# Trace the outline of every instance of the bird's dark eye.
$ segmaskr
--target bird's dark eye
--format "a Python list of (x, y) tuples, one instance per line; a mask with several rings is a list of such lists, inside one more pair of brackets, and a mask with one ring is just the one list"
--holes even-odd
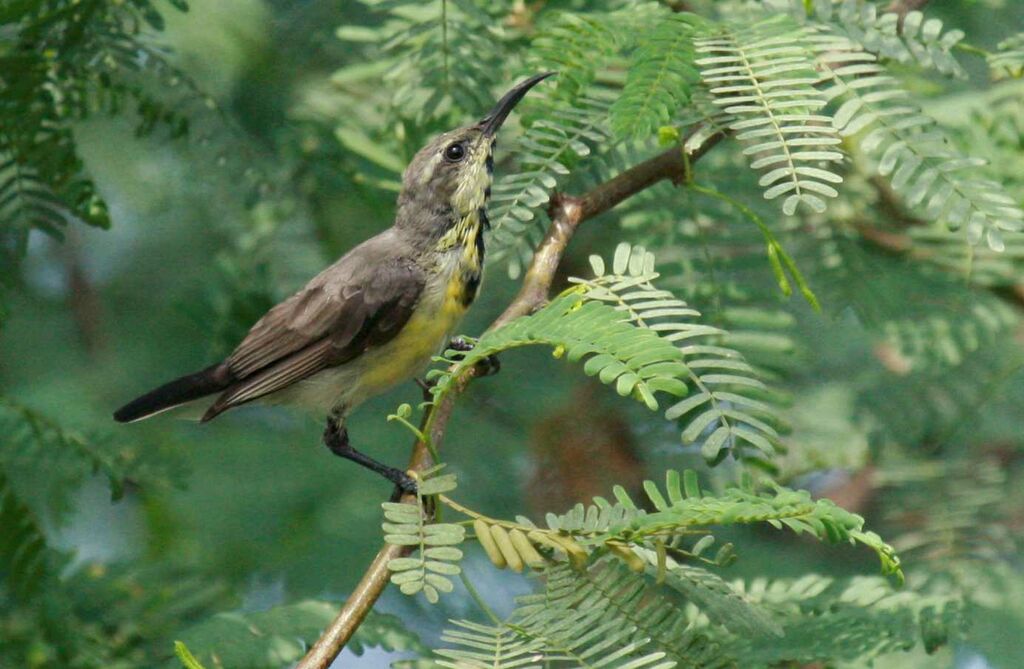
[(463, 145), (459, 143), (453, 143), (446, 148), (444, 152), (445, 158), (450, 161), (455, 162), (459, 161), (464, 157), (465, 153)]

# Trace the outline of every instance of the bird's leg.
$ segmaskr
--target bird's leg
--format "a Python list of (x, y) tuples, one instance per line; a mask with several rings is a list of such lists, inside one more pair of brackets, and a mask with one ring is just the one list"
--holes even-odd
[[(492, 354), (487, 356), (476, 363), (480, 372), (480, 376), (490, 376), (499, 372), (501, 366), (497, 355)], [(449, 341), (448, 349), (463, 353), (473, 351), (474, 345), (461, 336), (456, 336)], [(456, 360), (461, 359), (461, 356), (455, 356)]]
[(413, 379), (420, 388), (425, 402), (430, 402), (433, 397), (432, 389), (434, 385), (432, 382), (416, 377)]
[(396, 489), (392, 499), (397, 499), (403, 493), (415, 493), (417, 489), (415, 480), (404, 471), (384, 464), (357, 450), (351, 446), (347, 430), (337, 416), (330, 416), (327, 421), (323, 436), (324, 443), (334, 454), (358, 464), (377, 473), (395, 484)]

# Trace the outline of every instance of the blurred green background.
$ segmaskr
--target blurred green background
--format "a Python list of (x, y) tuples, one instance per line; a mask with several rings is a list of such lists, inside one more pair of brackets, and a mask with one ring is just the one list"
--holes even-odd
[[(122, 561), (184, 571), (217, 596), (209, 608), (255, 610), (308, 596), (339, 600), (351, 589), (380, 544), (380, 503), (390, 492), (388, 484), (331, 455), (319, 442), (322, 424), (286, 409), (242, 407), (205, 426), (166, 415), (137, 425), (114, 426), (112, 409), (161, 382), (209, 364), (227, 351), (262, 312), (356, 243), (391, 224), (394, 192), (374, 186), (372, 170), (355, 179), (367, 156), (356, 161), (336, 136), (337, 114), (352, 110), (339, 101), (331, 76), (360, 54), (334, 35), (340, 25), (371, 25), (383, 17), (352, 1), (191, 0), (189, 13), (166, 12), (165, 42), (175, 62), (213, 96), (213, 106), (224, 112), (195, 127), (190, 141), (136, 136), (131, 120), (96, 116), (76, 128), (80, 151), (111, 210), (111, 230), (71, 226), (64, 244), (35, 234), (26, 260), (6, 297), (8, 315), (0, 332), (0, 385), (4, 394), (84, 432), (110, 440), (156, 484), (130, 487), (125, 499), (113, 504), (100, 476), (15, 482), (34, 496), (58, 499), (72, 490), (63, 514), (43, 519), (61, 546), (76, 555), (69, 571), (97, 563), (113, 569)], [(445, 456), (461, 478), (460, 499), (497, 517), (558, 508), (590, 494), (606, 494), (612, 482), (635, 485), (643, 475), (699, 462), (693, 453), (681, 454), (675, 432), (650, 422), (606, 388), (589, 384), (571, 365), (530, 349), (506, 355), (500, 375), (478, 382), (459, 406), (445, 445)], [(801, 544), (799, 552), (769, 535), (750, 536), (737, 573), (794, 573), (809, 567), (831, 572), (871, 570), (870, 556)], [(396, 466), (408, 457), (410, 434), (384, 419), (400, 402), (419, 402), (421, 391), (411, 382), (364, 406), (349, 422), (355, 445)], [(847, 312), (821, 317), (798, 303), (791, 307), (822, 368), (835, 362), (834, 373), (868, 355), (872, 340)], [(933, 11), (981, 43), (994, 43), (1024, 12), (1017, 3), (934, 2)], [(381, 604), (431, 637), (448, 616), (468, 612), (471, 605), (463, 595), (443, 599), (440, 612), (389, 591)], [(516, 287), (501, 267), (493, 267), (462, 331), (476, 334), (500, 312)], [(529, 583), (497, 577), (480, 555), (472, 555), (466, 568), (499, 610)], [(623, 233), (606, 219), (589, 226), (573, 244), (569, 268), (583, 268), (588, 252), (608, 253)], [(381, 654), (369, 654), (339, 666), (384, 667)], [(817, 402), (850, 402), (844, 391), (824, 389)], [(842, 447), (857, 455), (868, 447), (854, 435)], [(590, 432), (566, 431), (566, 423), (586, 418)], [(404, 164), (409, 155), (381, 154), (377, 161)], [(985, 667), (979, 656), (967, 652), (962, 666)], [(830, 440), (847, 431), (840, 425), (821, 428)], [(605, 463), (601, 471), (577, 465), (581, 460)], [(995, 625), (994, 646), (1006, 644)]]

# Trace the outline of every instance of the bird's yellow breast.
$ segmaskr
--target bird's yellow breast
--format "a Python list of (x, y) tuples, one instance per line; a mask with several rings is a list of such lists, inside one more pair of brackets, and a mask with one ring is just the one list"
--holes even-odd
[(323, 371), (277, 394), (273, 401), (296, 404), (322, 411), (332, 411), (339, 407), (350, 410), (363, 402), (424, 371), (433, 356), (441, 351), (458, 326), (468, 307), (479, 283), (480, 273), (479, 256), (473, 246), (441, 255), (409, 319), (393, 339), (364, 353), (348, 363)]
[(432, 356), (438, 354), (448, 341), (467, 310), (463, 297), (465, 290), (464, 281), (458, 271), (441, 285), (427, 286), (415, 311), (397, 336), (386, 344), (363, 355), (365, 362), (362, 377), (359, 382), (359, 394), (366, 397), (375, 395), (420, 372), (427, 366)]

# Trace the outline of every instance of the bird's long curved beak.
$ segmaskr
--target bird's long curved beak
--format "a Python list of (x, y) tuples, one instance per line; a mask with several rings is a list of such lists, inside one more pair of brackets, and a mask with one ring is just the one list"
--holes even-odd
[(520, 83), (506, 93), (497, 103), (493, 109), (481, 122), (483, 135), (487, 137), (493, 137), (502, 125), (514, 107), (519, 103), (529, 90), (541, 81), (555, 74), (555, 72), (546, 72), (529, 78)]

